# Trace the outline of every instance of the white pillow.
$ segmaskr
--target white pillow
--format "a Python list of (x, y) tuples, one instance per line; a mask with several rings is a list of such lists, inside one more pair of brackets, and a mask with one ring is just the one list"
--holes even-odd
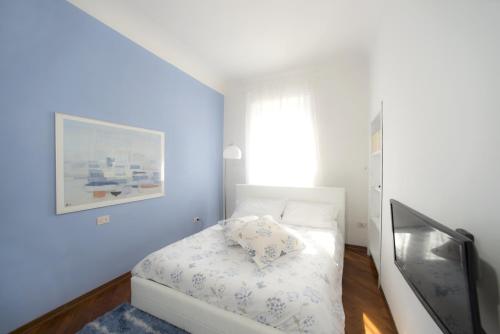
[(259, 268), (263, 268), (280, 257), (292, 252), (304, 249), (304, 245), (300, 240), (292, 231), (281, 225), (277, 222), (269, 215), (262, 217), (255, 221), (248, 222), (240, 228), (234, 231), (231, 238), (237, 241), (248, 253)]
[(336, 227), (339, 210), (335, 205), (326, 203), (295, 201), (289, 201), (287, 204), (283, 214), (282, 222), (287, 224), (318, 228), (328, 228), (330, 229)]
[(242, 201), (238, 204), (231, 218), (236, 218), (253, 215), (262, 216), (266, 215), (270, 215), (277, 221), (281, 220), (281, 217), (286, 204), (286, 201), (282, 199), (256, 198), (250, 198)]
[(222, 226), (226, 244), (228, 246), (237, 246), (240, 244), (231, 236), (234, 232), (242, 227), (247, 223), (258, 219), (260, 217), (254, 216), (245, 216), (243, 217), (227, 219), (217, 222)]

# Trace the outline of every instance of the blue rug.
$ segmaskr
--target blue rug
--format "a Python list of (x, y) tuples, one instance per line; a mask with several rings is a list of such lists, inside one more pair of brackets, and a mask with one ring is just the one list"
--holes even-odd
[(128, 304), (121, 304), (120, 306), (89, 323), (78, 332), (78, 334), (112, 334), (116, 333), (139, 334), (190, 334), (185, 331), (171, 324), (142, 311)]

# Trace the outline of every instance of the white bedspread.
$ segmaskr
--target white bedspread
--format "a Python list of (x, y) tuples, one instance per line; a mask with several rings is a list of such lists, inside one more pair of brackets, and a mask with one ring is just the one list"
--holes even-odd
[(303, 251), (289, 254), (277, 260), (271, 265), (261, 270), (252, 262), (244, 250), (238, 246), (226, 246), (221, 227), (216, 225), (152, 253), (135, 266), (133, 274), (165, 285), (221, 308), (247, 317), (290, 333), (344, 333), (344, 315), (341, 296), (342, 289), (343, 249), (344, 245), (341, 235), (337, 231), (288, 226), (300, 234), (306, 246)]

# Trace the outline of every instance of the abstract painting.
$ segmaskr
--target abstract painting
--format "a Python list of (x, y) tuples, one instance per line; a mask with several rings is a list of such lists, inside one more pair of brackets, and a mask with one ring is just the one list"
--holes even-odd
[(57, 113), (55, 119), (56, 139), (56, 174), (57, 214), (60, 214), (164, 196), (164, 133), (161, 132)]

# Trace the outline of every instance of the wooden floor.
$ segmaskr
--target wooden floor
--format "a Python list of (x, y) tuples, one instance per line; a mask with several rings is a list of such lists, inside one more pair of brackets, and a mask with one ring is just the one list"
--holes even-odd
[(343, 282), (343, 302), (345, 314), (345, 334), (388, 334), (397, 333), (393, 320), (385, 300), (381, 291), (378, 287), (376, 270), (372, 261), (366, 254), (366, 248), (351, 246), (346, 246), (344, 263)]
[(82, 328), (86, 323), (90, 322), (121, 304), (126, 302), (130, 303), (131, 291), (131, 274), (128, 272), (85, 294), (38, 318), (11, 332), (11, 334), (71, 334), (76, 332)]

